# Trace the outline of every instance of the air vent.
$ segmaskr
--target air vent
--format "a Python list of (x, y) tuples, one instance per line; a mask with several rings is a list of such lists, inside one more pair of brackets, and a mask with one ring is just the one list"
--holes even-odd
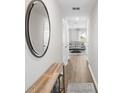
[(72, 7), (72, 10), (80, 10), (80, 7)]

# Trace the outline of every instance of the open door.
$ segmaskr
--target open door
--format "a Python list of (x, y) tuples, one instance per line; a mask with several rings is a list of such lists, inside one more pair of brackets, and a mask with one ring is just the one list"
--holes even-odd
[(65, 65), (67, 65), (69, 57), (69, 33), (67, 21), (63, 20), (63, 61)]

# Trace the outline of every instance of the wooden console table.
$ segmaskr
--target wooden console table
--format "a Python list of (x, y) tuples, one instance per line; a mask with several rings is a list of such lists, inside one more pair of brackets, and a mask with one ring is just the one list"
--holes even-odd
[[(59, 84), (60, 82), (60, 81), (59, 77), (60, 79), (61, 76), (65, 76), (60, 73), (63, 71), (63, 64), (58, 63), (54, 63), (40, 78), (25, 92), (28, 93), (51, 93), (56, 90), (52, 90), (55, 88), (57, 82), (57, 78), (58, 80), (59, 79)], [(64, 77), (63, 78), (63, 84), (64, 82)], [(60, 90), (63, 90), (61, 89), (58, 90), (61, 92)], [(60, 83), (59, 85), (59, 89), (60, 87)], [(63, 89), (64, 91), (64, 87), (63, 85)], [(64, 72), (63, 73), (64, 75)]]

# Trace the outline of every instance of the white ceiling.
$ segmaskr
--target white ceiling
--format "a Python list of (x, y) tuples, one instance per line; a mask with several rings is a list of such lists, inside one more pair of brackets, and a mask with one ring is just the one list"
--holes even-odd
[[(62, 15), (65, 16), (73, 16), (71, 15), (76, 16), (84, 16), (89, 15), (92, 10), (92, 9), (97, 1), (98, 0), (56, 0), (57, 3), (62, 12)], [(72, 7), (80, 7), (80, 10), (72, 10)]]

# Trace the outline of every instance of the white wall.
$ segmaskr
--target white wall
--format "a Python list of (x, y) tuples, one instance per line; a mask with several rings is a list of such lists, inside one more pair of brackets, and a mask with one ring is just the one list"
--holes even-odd
[(91, 68), (95, 77), (95, 78), (98, 83), (98, 9), (97, 11), (98, 8), (96, 3), (95, 7), (94, 7), (90, 17), (90, 22), (89, 26), (90, 24), (89, 28), (90, 26), (89, 33), (89, 48), (88, 52), (89, 62), (91, 66)]
[[(62, 23), (60, 18), (59, 11), (56, 9), (58, 9), (55, 2), (53, 1), (55, 0), (42, 0), (46, 5), (49, 13), (51, 24), (51, 31), (50, 44), (48, 49), (45, 55), (41, 58), (37, 58), (32, 55), (29, 50), (27, 46), (27, 42), (25, 45), (25, 65), (26, 63), (25, 68), (25, 88), (26, 90), (41, 76), (48, 68), (52, 63), (57, 62), (62, 62), (62, 26), (61, 28), (62, 24), (60, 23)], [(25, 3), (26, 5), (25, 6), (27, 10), (27, 6), (31, 0), (26, 0)]]
[(72, 31), (69, 31), (69, 41), (79, 41), (79, 31), (74, 30), (70, 30)]

